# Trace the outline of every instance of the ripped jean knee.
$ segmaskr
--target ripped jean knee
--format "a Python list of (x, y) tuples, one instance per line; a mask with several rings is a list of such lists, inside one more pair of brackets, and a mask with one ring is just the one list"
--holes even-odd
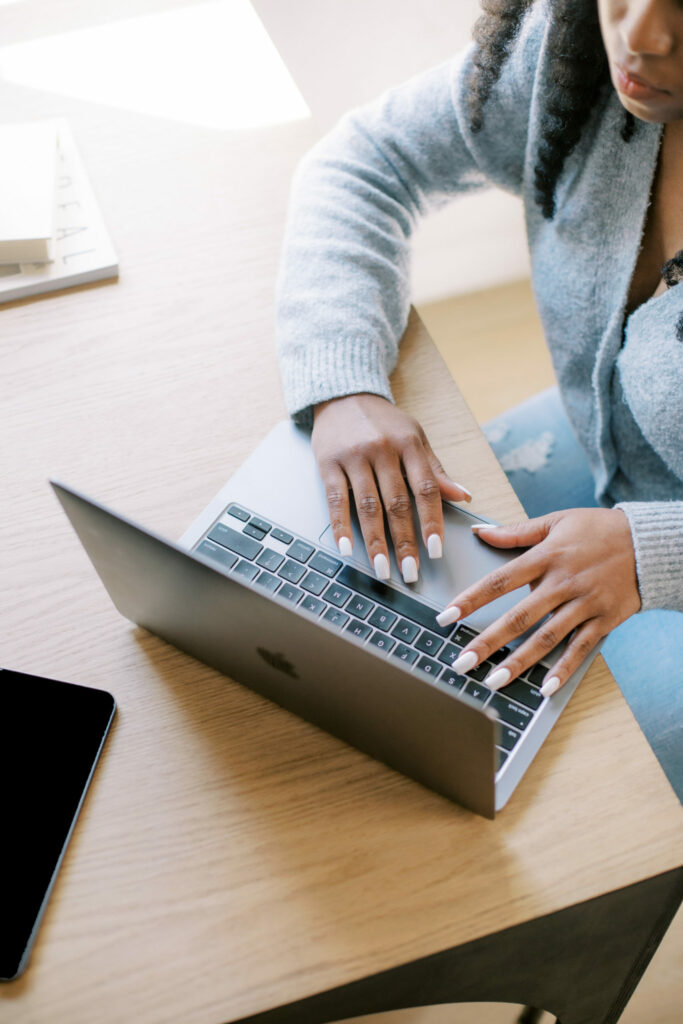
[(563, 408), (557, 388), (553, 388), (536, 395), (484, 425), (483, 431), (529, 518), (560, 509), (596, 506), (594, 481), (586, 458)]

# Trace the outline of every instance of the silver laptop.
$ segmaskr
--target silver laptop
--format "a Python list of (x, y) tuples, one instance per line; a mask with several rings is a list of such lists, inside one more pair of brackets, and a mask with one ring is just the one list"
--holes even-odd
[(464, 676), (450, 668), (465, 643), (528, 592), (525, 588), (504, 596), (456, 626), (438, 627), (435, 616), (458, 592), (517, 553), (490, 548), (472, 534), (471, 525), (484, 520), (457, 506), (444, 502), (444, 558), (432, 562), (422, 553), (419, 583), (407, 587), (394, 561), (389, 583), (379, 582), (371, 571), (357, 523), (353, 558), (341, 559), (332, 537), (325, 498), (307, 433), (285, 420), (276, 426), (176, 543), (164, 539), (61, 483), (51, 483), (113, 602), (123, 616), (303, 718), (432, 789), (489, 818), (504, 806), (580, 681), (594, 655), (587, 659), (559, 692), (543, 700), (539, 688), (548, 667), (559, 657), (561, 649), (495, 695), (482, 681), (505, 650)]

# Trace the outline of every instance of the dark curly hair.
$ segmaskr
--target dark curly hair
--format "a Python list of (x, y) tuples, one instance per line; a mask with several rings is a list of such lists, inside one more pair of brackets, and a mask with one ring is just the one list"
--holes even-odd
[[(549, 76), (553, 84), (541, 121), (541, 134), (535, 170), (535, 200), (546, 219), (552, 219), (555, 212), (555, 189), (566, 159), (578, 142), (584, 125), (609, 82), (609, 71), (598, 19), (597, 0), (549, 0), (549, 30), (548, 34)], [(472, 131), (479, 131), (483, 125), (484, 108), (517, 36), (525, 13), (535, 0), (480, 0), (483, 11), (474, 28), (475, 52), (470, 87), (469, 108)], [(626, 111), (621, 137), (628, 142), (635, 128), (635, 118)]]

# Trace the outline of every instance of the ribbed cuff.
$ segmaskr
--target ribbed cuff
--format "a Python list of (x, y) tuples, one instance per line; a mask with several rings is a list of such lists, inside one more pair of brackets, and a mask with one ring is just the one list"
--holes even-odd
[(289, 349), (281, 362), (283, 390), (288, 411), (297, 424), (310, 429), (313, 421), (312, 407), (330, 399), (363, 392), (377, 394), (393, 402), (384, 355), (376, 346), (364, 340), (322, 342), (306, 345), (293, 350)]
[(660, 608), (683, 611), (683, 502), (673, 501), (669, 502), (631, 502), (619, 503), (615, 507), (623, 510), (628, 519), (633, 539), (639, 588), (643, 611)]

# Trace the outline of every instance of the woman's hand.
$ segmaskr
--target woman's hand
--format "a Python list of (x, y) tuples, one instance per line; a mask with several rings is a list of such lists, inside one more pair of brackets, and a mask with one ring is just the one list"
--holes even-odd
[(414, 419), (382, 397), (371, 394), (357, 394), (322, 403), (315, 408), (312, 444), (325, 489), (333, 533), (342, 556), (351, 554), (352, 535), (349, 498), (349, 486), (353, 492), (361, 529), (370, 560), (379, 579), (388, 579), (390, 574), (383, 510), (386, 510), (394, 550), (405, 581), (414, 582), (418, 577), (419, 555), (413, 522), (413, 495), (417, 506), (423, 542), (431, 558), (441, 557), (443, 546), (442, 498), (458, 501), (471, 500), (469, 491), (449, 479), (431, 448), (422, 428)]
[(459, 594), (436, 619), (442, 626), (465, 617), (496, 598), (528, 583), (533, 591), (466, 646), (452, 668), (465, 673), (538, 622), (538, 628), (494, 669), (484, 681), (491, 689), (498, 690), (542, 658), (571, 634), (567, 647), (546, 677), (540, 692), (546, 697), (557, 691), (604, 636), (641, 607), (629, 521), (620, 509), (577, 509), (552, 513), (512, 527), (475, 528), (481, 540), (498, 548), (526, 546), (530, 549)]

